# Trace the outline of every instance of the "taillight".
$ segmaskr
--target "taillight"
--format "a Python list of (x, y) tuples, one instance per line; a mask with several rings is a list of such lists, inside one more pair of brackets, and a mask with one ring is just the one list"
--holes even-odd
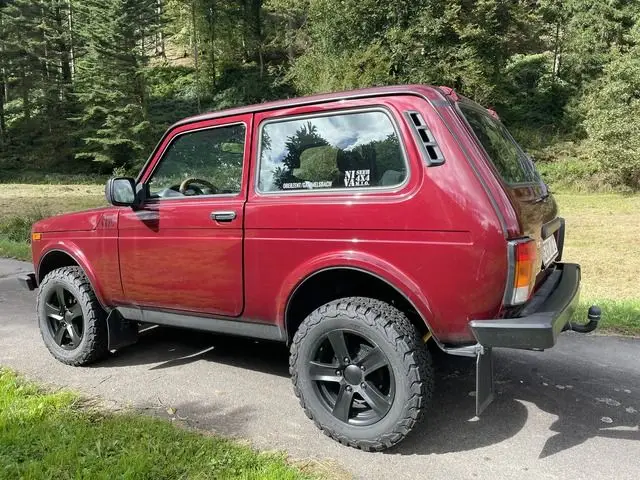
[(520, 305), (527, 302), (530, 297), (536, 273), (535, 267), (537, 263), (537, 249), (535, 241), (531, 239), (524, 239), (515, 241), (509, 242), (509, 266), (510, 270), (509, 281), (505, 294), (505, 305), (510, 306)]

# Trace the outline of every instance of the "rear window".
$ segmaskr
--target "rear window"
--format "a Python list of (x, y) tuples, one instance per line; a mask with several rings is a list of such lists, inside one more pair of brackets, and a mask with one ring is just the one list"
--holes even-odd
[(465, 105), (460, 105), (460, 108), (475, 134), (489, 156), (505, 183), (511, 184), (539, 182), (540, 180), (534, 166), (501, 123), (488, 114), (479, 109)]
[(365, 189), (377, 187), (393, 187), (403, 184), (408, 175), (406, 163), (399, 137), (389, 116), (381, 111), (343, 113), (265, 123), (261, 133), (260, 160), (258, 186), (261, 192), (281, 192), (306, 190), (353, 189)]

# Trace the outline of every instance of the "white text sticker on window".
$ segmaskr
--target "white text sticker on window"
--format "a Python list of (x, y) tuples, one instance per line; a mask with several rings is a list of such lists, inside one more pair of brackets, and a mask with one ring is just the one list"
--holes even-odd
[(346, 187), (353, 187), (370, 186), (370, 170), (351, 170), (345, 172), (345, 177), (344, 181)]

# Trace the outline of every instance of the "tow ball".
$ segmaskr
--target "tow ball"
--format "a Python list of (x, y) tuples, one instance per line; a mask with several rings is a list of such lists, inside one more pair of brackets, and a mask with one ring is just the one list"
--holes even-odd
[(601, 308), (596, 305), (592, 305), (588, 311), (588, 322), (585, 324), (580, 324), (572, 322), (568, 323), (563, 330), (571, 330), (580, 333), (587, 333), (591, 332), (596, 329), (601, 318)]

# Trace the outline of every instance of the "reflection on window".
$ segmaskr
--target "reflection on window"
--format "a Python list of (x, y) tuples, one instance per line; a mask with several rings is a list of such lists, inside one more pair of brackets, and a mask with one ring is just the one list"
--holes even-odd
[(239, 193), (241, 189), (245, 138), (245, 125), (234, 125), (191, 132), (179, 136), (168, 148), (151, 178), (149, 185), (151, 196), (156, 198), (177, 197), (200, 195), (231, 194)]
[(461, 106), (462, 111), (491, 160), (505, 182), (511, 184), (537, 182), (539, 178), (534, 166), (525, 156), (503, 125), (492, 117), (474, 108), (469, 108), (465, 106)]
[(262, 129), (260, 161), (259, 189), (264, 192), (322, 189), (344, 189), (397, 186), (403, 183), (407, 175), (407, 170), (399, 139), (389, 117), (382, 112), (364, 112), (320, 117), (316, 118), (269, 123)]

